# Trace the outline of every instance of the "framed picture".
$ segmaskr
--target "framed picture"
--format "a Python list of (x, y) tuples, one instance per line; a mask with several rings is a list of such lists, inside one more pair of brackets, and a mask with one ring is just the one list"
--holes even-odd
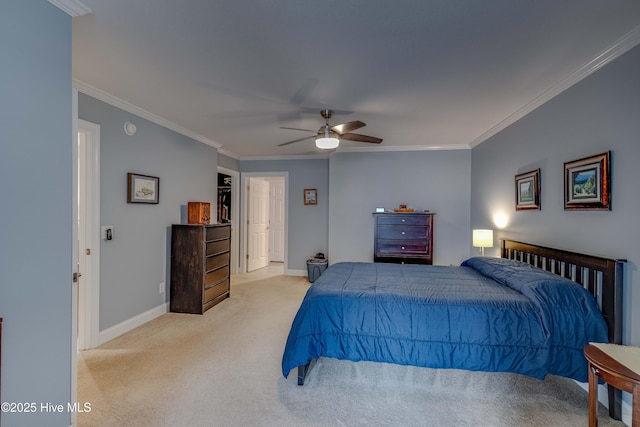
[(304, 189), (304, 204), (307, 205), (317, 205), (317, 189)]
[(127, 203), (134, 203), (159, 204), (159, 177), (150, 176), (132, 173), (127, 173), (128, 180)]
[(564, 189), (565, 199), (564, 210), (611, 210), (610, 197), (610, 151), (601, 154), (569, 162), (564, 163)]
[(520, 174), (515, 176), (516, 206), (516, 211), (525, 210), (541, 210), (540, 197), (540, 169), (535, 170)]

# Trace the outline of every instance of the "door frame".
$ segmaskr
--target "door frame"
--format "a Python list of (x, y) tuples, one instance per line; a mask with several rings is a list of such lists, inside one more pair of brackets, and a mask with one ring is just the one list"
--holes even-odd
[(239, 272), (247, 272), (247, 263), (246, 259), (248, 247), (247, 246), (248, 231), (246, 226), (248, 219), (248, 195), (246, 189), (248, 185), (248, 179), (252, 177), (257, 178), (262, 177), (266, 178), (273, 177), (284, 177), (285, 204), (284, 209), (284, 271), (288, 271), (288, 229), (289, 207), (289, 173), (285, 171), (280, 172), (241, 172), (241, 198), (242, 198), (240, 223), (243, 225), (240, 228), (240, 268)]
[[(72, 137), (70, 142), (72, 146), (72, 179), (71, 188), (72, 200), (72, 216), (70, 219), (72, 223), (71, 248), (72, 252), (71, 261), (71, 277), (78, 272), (78, 162), (78, 90), (72, 87), (72, 115), (71, 119)], [(78, 316), (78, 298), (77, 285), (71, 278), (71, 306), (70, 345), (71, 349), (70, 390), (69, 402), (77, 402), (77, 348), (78, 342), (77, 338)], [(74, 411), (70, 411), (69, 416), (70, 426), (76, 426), (76, 415)]]
[[(240, 182), (239, 184), (240, 172), (218, 166), (216, 171), (218, 172), (232, 177), (231, 186), (231, 248), (232, 259), (234, 254), (236, 254), (234, 261), (231, 264), (230, 274), (237, 274), (240, 268), (241, 252), (239, 246), (240, 237), (238, 231), (242, 228), (239, 226), (240, 198)], [(216, 196), (217, 194), (217, 184), (216, 186)], [(216, 184), (217, 182), (217, 175), (216, 177)]]
[(83, 120), (78, 119), (78, 133), (84, 132), (86, 136), (85, 165), (86, 165), (84, 177), (77, 177), (85, 180), (85, 214), (84, 247), (80, 246), (78, 250), (83, 251), (89, 247), (91, 254), (85, 256), (84, 270), (81, 277), (78, 292), (79, 305), (78, 314), (78, 350), (84, 350), (92, 348), (98, 345), (99, 326), (99, 304), (100, 252), (101, 239), (100, 226), (100, 125)]

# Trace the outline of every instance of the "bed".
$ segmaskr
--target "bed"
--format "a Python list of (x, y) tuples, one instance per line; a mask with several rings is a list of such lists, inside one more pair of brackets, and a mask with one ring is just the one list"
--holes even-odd
[[(501, 243), (501, 258), (473, 257), (457, 266), (369, 263), (338, 263), (330, 266), (308, 290), (294, 319), (283, 354), (282, 371), (286, 378), (293, 369), (298, 369), (298, 384), (302, 386), (313, 361), (321, 357), (355, 361), (373, 361), (434, 368), (450, 368), (480, 371), (517, 373), (542, 379), (548, 374), (558, 375), (585, 382), (587, 378), (587, 363), (583, 354), (583, 347), (590, 342), (621, 342), (621, 291), (624, 260), (598, 257), (503, 239)], [(621, 393), (609, 386), (610, 416), (620, 420)]]

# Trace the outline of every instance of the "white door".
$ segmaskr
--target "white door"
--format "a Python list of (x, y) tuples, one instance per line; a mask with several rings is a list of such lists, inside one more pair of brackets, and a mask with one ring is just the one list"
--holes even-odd
[(86, 349), (85, 338), (85, 304), (83, 304), (84, 294), (84, 283), (88, 278), (86, 270), (88, 253), (85, 251), (86, 245), (86, 218), (86, 183), (87, 133), (79, 127), (78, 130), (78, 165), (77, 178), (78, 182), (77, 189), (77, 230), (78, 252), (77, 254), (78, 278), (76, 282), (78, 289), (77, 316), (77, 327), (75, 332), (77, 340), (77, 349), (82, 350)]
[(285, 206), (284, 183), (284, 178), (270, 180), (270, 212), (269, 235), (269, 247), (270, 261), (280, 262), (284, 262), (284, 230), (285, 226), (284, 219)]
[(99, 199), (100, 195), (99, 168), (99, 156), (100, 126), (83, 120), (78, 120), (78, 140), (77, 157), (78, 161), (77, 176), (77, 210), (78, 269), (81, 275), (77, 283), (78, 288), (77, 315), (77, 328), (78, 350), (88, 349), (97, 345), (99, 296), (98, 292), (100, 231), (99, 224)]
[(247, 271), (251, 271), (268, 266), (268, 250), (269, 244), (268, 240), (269, 204), (269, 182), (261, 178), (249, 178), (248, 199), (248, 258)]

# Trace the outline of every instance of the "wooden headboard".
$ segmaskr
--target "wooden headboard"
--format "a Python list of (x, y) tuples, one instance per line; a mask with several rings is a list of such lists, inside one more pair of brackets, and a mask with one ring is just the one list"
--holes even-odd
[(501, 257), (522, 261), (572, 280), (580, 284), (594, 295), (608, 326), (609, 342), (621, 345), (622, 333), (622, 298), (623, 266), (626, 260), (600, 257), (562, 250), (509, 240), (501, 240)]
[[(601, 257), (545, 247), (537, 245), (509, 240), (501, 240), (501, 257), (521, 261), (570, 279), (580, 284), (594, 295), (608, 327), (608, 338), (610, 343), (621, 344), (622, 340), (622, 296), (623, 268), (626, 260)], [(621, 395), (620, 391), (609, 386), (609, 414), (615, 419), (621, 419)]]

